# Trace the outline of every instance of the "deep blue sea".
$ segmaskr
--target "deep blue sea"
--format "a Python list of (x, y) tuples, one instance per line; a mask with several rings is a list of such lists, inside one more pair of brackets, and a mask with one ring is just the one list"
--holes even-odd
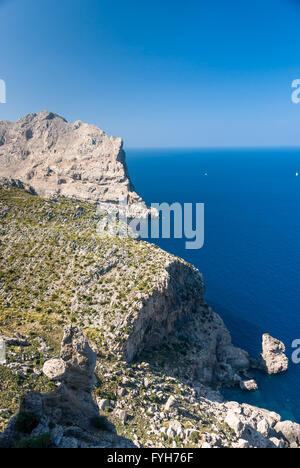
[[(258, 358), (260, 351), (262, 334), (268, 332), (285, 343), (289, 359), (293, 351), (291, 345), (294, 339), (300, 339), (300, 178), (295, 176), (300, 171), (300, 150), (234, 150), (132, 149), (127, 151), (127, 159), (130, 173), (136, 189), (147, 202), (205, 202), (205, 246), (200, 250), (185, 250), (185, 240), (164, 239), (155, 241), (160, 247), (193, 263), (204, 275), (206, 287), (206, 299), (222, 317), (231, 332), (234, 344), (245, 349)], [(300, 366), (291, 363), (289, 373), (278, 376), (256, 375), (259, 386), (259, 392), (245, 394), (238, 390), (225, 391), (226, 398), (261, 406), (280, 413), (284, 418), (300, 422)]]

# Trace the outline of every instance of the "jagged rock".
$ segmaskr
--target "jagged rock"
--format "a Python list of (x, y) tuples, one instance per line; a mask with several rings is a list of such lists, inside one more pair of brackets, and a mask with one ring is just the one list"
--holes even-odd
[(258, 386), (255, 380), (253, 379), (251, 380), (245, 381), (241, 381), (240, 384), (241, 389), (245, 391), (256, 391), (258, 390)]
[[(60, 381), (61, 385), (57, 391), (53, 393), (40, 396), (37, 394), (28, 394), (21, 404), (21, 410), (26, 411), (30, 411), (36, 414), (36, 410), (32, 403), (39, 402), (39, 408), (43, 408), (44, 413), (51, 418), (54, 409), (60, 411), (60, 425), (77, 424), (78, 426), (88, 428), (90, 419), (98, 414), (98, 409), (92, 398), (91, 392), (95, 382), (94, 371), (96, 360), (96, 354), (92, 351), (81, 330), (76, 327), (70, 326), (66, 326), (64, 330), (64, 336), (62, 341), (61, 354), (61, 360), (58, 367), (54, 369), (53, 374), (59, 371), (61, 375), (55, 379)], [(61, 372), (64, 367), (64, 373)]]
[(6, 121), (0, 121), (0, 177), (12, 179), (16, 186), (21, 187), (30, 185), (35, 193), (43, 197), (51, 197), (62, 196), (99, 203), (104, 202), (112, 206), (119, 202), (120, 198), (127, 197), (129, 205), (127, 216), (146, 216), (150, 212), (143, 201), (136, 192), (130, 179), (125, 159), (125, 153), (122, 148), (123, 144), (121, 138), (109, 137), (104, 131), (93, 125), (89, 125), (80, 121), (70, 124), (63, 118), (49, 111), (44, 111), (37, 114), (29, 114), (14, 123)]
[(225, 420), (225, 422), (233, 431), (234, 429), (235, 434), (239, 437), (242, 435), (245, 429), (245, 424), (241, 421), (240, 417), (235, 413), (236, 412), (230, 411), (227, 416)]
[(105, 408), (107, 408), (111, 407), (110, 401), (106, 399), (102, 399), (98, 398), (96, 399), (98, 407), (101, 410), (105, 410)]
[(239, 439), (237, 443), (233, 444), (233, 448), (244, 449), (249, 448), (249, 442), (243, 439)]
[[(79, 328), (71, 326), (65, 326), (61, 350), (61, 359), (64, 364), (64, 372), (58, 377), (61, 384), (57, 391), (45, 395), (30, 392), (23, 399), (20, 406), (20, 413), (33, 413), (39, 422), (30, 435), (32, 439), (49, 432), (53, 445), (62, 448), (72, 448), (101, 445), (104, 439), (106, 446), (111, 447), (125, 446), (134, 447), (133, 443), (117, 436), (113, 432), (114, 428), (107, 423), (108, 432), (95, 428), (92, 422), (99, 417), (99, 410), (93, 400), (91, 392), (95, 382), (94, 372), (96, 360), (96, 355), (89, 345), (82, 332)], [(16, 416), (8, 425), (6, 430), (0, 437), (0, 447), (10, 447), (17, 441), (20, 435), (16, 427)], [(71, 428), (76, 425), (75, 430)], [(56, 369), (54, 365), (54, 374)]]
[(42, 416), (38, 425), (31, 433), (31, 438), (37, 438), (43, 435), (43, 434), (47, 434), (50, 432), (49, 427), (49, 418), (46, 416)]
[[(201, 273), (193, 267), (170, 258), (165, 258), (165, 272), (161, 282), (146, 301), (144, 301), (143, 306), (131, 321), (131, 329), (128, 337), (123, 346), (123, 351), (125, 359), (130, 362), (144, 350), (148, 350), (163, 343), (166, 338), (180, 330), (183, 323), (188, 323), (193, 317), (191, 311), (195, 311), (201, 307), (203, 297), (205, 290)], [(187, 288), (194, 293), (187, 295)]]
[(173, 437), (173, 439), (176, 435), (180, 437), (184, 435), (184, 429), (182, 425), (179, 421), (175, 420), (172, 420), (169, 425), (166, 433), (168, 437)]
[(280, 341), (272, 337), (268, 334), (264, 334), (262, 348), (263, 346), (262, 357), (262, 366), (268, 374), (275, 374), (285, 372), (288, 370), (288, 359), (285, 354), (285, 345)]
[(62, 378), (62, 377), (65, 372), (65, 364), (63, 360), (61, 359), (52, 359), (45, 362), (43, 368), (43, 372), (50, 380), (54, 380)]
[(64, 336), (62, 341), (61, 354), (61, 358), (65, 364), (65, 372), (62, 381), (65, 388), (71, 393), (75, 391), (80, 400), (87, 401), (86, 392), (89, 396), (95, 384), (94, 370), (96, 363), (96, 354), (90, 347), (81, 330), (76, 327), (70, 326), (64, 328)]
[(9, 207), (5, 205), (1, 207), (0, 208), (0, 219), (2, 219), (6, 217), (6, 216), (9, 212)]
[[(225, 342), (220, 344), (218, 352), (220, 356), (224, 356), (226, 358), (223, 361), (230, 365), (235, 371), (241, 371), (248, 370), (250, 366), (250, 358), (249, 354), (245, 351), (239, 348), (232, 346), (231, 341), (227, 343)], [(218, 360), (222, 361), (222, 359)]]
[(146, 389), (151, 385), (151, 381), (147, 378), (145, 378), (144, 381), (144, 385)]
[(263, 436), (267, 438), (269, 436), (270, 430), (270, 425), (267, 420), (264, 419), (260, 421), (259, 422), (257, 425), (257, 431), (261, 433)]
[(165, 405), (165, 410), (168, 411), (172, 408), (176, 407), (178, 403), (177, 402), (177, 401), (174, 396), (170, 396), (166, 404)]
[(275, 447), (279, 449), (286, 448), (287, 448), (287, 444), (282, 440), (279, 440), (279, 439), (275, 437), (271, 437), (270, 440), (270, 441)]
[(38, 351), (41, 353), (45, 353), (51, 350), (51, 347), (47, 346), (47, 343), (42, 338), (38, 337), (34, 340), (39, 344)]
[(292, 422), (290, 421), (286, 421), (282, 422), (278, 422), (275, 427), (275, 431), (280, 437), (284, 437), (289, 443), (291, 445), (297, 447), (299, 447), (300, 443), (300, 425)]

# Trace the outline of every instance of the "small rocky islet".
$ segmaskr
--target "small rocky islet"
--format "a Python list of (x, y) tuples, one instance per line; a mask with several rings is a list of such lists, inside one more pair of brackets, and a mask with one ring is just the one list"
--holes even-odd
[(203, 299), (205, 290), (202, 275), (195, 267), (149, 243), (129, 238), (98, 237), (97, 227), (102, 215), (97, 210), (97, 202), (117, 203), (121, 193), (130, 199), (129, 212), (141, 214), (145, 216), (151, 213), (134, 189), (129, 177), (121, 140), (109, 137), (101, 130), (78, 121), (72, 125), (49, 111), (24, 117), (15, 123), (0, 122), (0, 249), (0, 336), (6, 347), (6, 363), (0, 364), (0, 447), (51, 447), (70, 448), (103, 447), (181, 447), (284, 448), (300, 446), (300, 426), (290, 421), (282, 421), (278, 414), (248, 405), (225, 401), (219, 391), (221, 387), (239, 386), (242, 391), (256, 391), (258, 386), (251, 376), (251, 368), (271, 374), (288, 371), (288, 361), (283, 343), (264, 334), (261, 359), (254, 359), (246, 352), (233, 346), (230, 335), (222, 320)]

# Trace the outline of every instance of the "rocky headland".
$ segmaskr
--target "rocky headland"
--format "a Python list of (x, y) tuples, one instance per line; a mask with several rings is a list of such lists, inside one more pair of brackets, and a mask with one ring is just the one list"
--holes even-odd
[(125, 200), (128, 204), (127, 217), (146, 216), (151, 213), (141, 198), (136, 192), (130, 179), (126, 163), (122, 140), (108, 135), (98, 127), (78, 121), (70, 124), (63, 118), (49, 111), (43, 111), (37, 114), (29, 114), (16, 122), (0, 121), (0, 177), (21, 182), (31, 187), (39, 196), (46, 197), (66, 196), (70, 198), (84, 200), (96, 203), (100, 202), (113, 205), (118, 204), (120, 200)]
[[(0, 438), (0, 446), (95, 447), (223, 447), (244, 448), (251, 447), (300, 447), (300, 426), (288, 421), (282, 422), (280, 415), (247, 405), (224, 401), (219, 389), (224, 386), (238, 386), (243, 391), (256, 391), (257, 385), (250, 373), (253, 368), (270, 373), (285, 372), (288, 366), (283, 344), (267, 335), (263, 337), (262, 357), (256, 361), (245, 351), (235, 347), (223, 321), (204, 300), (204, 282), (201, 274), (195, 267), (151, 244), (128, 238), (105, 238), (97, 236), (97, 227), (101, 219), (94, 202), (116, 202), (121, 189), (138, 201), (129, 179), (120, 143), (106, 136), (101, 130), (82, 124), (68, 124), (61, 117), (46, 112), (25, 117), (15, 124), (0, 123), (0, 157), (3, 179), (0, 185), (0, 338), (6, 343), (7, 361), (0, 368), (0, 428), (4, 431)], [(71, 159), (82, 177), (72, 178)], [(50, 168), (50, 180), (44, 171), (46, 166)], [(57, 184), (58, 177), (63, 178), (67, 183)], [(122, 172), (127, 178), (117, 179)]]

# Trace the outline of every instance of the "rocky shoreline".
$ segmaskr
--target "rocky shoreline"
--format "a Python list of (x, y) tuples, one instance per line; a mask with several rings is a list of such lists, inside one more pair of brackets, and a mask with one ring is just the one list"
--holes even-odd
[[(219, 393), (196, 381), (183, 384), (176, 378), (167, 376), (168, 372), (159, 374), (155, 368), (144, 361), (132, 368), (125, 362), (120, 362), (121, 369), (116, 365), (109, 369), (107, 365), (97, 364), (97, 371), (109, 382), (114, 380), (114, 374), (121, 377), (117, 392), (118, 400), (114, 401), (92, 395), (97, 380), (94, 374), (97, 357), (96, 352), (92, 350), (80, 329), (72, 326), (65, 326), (60, 356), (45, 362), (42, 370), (55, 384), (57, 389), (51, 393), (43, 394), (36, 392), (29, 392), (22, 400), (18, 414), (12, 418), (0, 439), (0, 448), (21, 447), (33, 447), (40, 444), (46, 444), (48, 448), (121, 448), (164, 447), (171, 443), (171, 447), (186, 446), (196, 446), (202, 448), (298, 448), (300, 444), (300, 426), (289, 421), (282, 421), (278, 414), (244, 404), (233, 402), (225, 402)], [(127, 426), (133, 411), (139, 411), (152, 422), (146, 435), (150, 438), (143, 444), (136, 433), (131, 438), (117, 435), (117, 425)], [(129, 405), (128, 400), (137, 400), (136, 391), (141, 386), (144, 390), (143, 396), (144, 404), (136, 405)], [(165, 389), (172, 390), (169, 397)], [(116, 424), (109, 422), (109, 415)], [(160, 442), (155, 443), (153, 439), (157, 438)]]

